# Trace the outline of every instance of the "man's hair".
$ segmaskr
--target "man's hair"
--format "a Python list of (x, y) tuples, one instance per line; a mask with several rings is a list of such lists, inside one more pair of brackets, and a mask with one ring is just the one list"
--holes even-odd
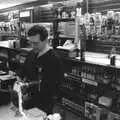
[(40, 40), (43, 41), (47, 39), (48, 37), (48, 32), (46, 28), (42, 26), (36, 25), (35, 25), (29, 29), (28, 32), (28, 36), (33, 36), (39, 34), (40, 36)]

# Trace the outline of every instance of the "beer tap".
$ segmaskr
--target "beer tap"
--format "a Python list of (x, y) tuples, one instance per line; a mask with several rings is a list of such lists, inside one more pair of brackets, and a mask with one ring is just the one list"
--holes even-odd
[(22, 83), (20, 77), (16, 76), (17, 81), (16, 82), (13, 89), (17, 92), (18, 98), (18, 110), (16, 112), (15, 116), (17, 117), (21, 117), (25, 116), (25, 113), (23, 111), (23, 104), (22, 106), (23, 102), (22, 97), (23, 97), (22, 92), (22, 86), (24, 85), (23, 82)]
[(112, 11), (108, 11), (107, 16), (107, 33), (109, 38), (110, 38), (113, 32), (113, 28), (114, 22), (113, 18), (114, 12)]

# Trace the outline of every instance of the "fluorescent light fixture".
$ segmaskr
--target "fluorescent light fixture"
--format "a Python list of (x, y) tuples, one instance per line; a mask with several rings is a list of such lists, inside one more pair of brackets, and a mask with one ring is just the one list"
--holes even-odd
[(0, 3), (0, 9), (2, 9), (14, 6), (17, 4), (13, 3), (15, 4), (6, 3), (2, 3), (1, 5)]
[(22, 4), (27, 3), (33, 2), (38, 0), (0, 0), (0, 9), (8, 8), (11, 7)]

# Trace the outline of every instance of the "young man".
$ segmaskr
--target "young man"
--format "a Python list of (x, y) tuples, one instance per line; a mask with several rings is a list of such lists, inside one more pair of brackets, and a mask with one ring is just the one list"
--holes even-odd
[(26, 78), (27, 81), (39, 81), (41, 78), (40, 92), (37, 94), (35, 99), (33, 99), (38, 101), (32, 101), (36, 103), (40, 108), (41, 109), (48, 113), (51, 113), (52, 111), (52, 107), (51, 109), (53, 97), (56, 93), (57, 85), (57, 83), (63, 79), (63, 73), (61, 65), (61, 62), (58, 56), (55, 54), (53, 49), (49, 46), (48, 35), (48, 31), (43, 26), (35, 25), (28, 31), (28, 37), (33, 49), (29, 55), (28, 56), (24, 64), (22, 73), (22, 77), (25, 78)]

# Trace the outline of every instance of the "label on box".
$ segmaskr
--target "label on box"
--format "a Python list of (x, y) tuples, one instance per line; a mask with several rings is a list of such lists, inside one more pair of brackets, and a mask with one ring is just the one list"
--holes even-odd
[(84, 78), (82, 78), (82, 82), (86, 83), (91, 85), (98, 86), (98, 83), (94, 81)]

